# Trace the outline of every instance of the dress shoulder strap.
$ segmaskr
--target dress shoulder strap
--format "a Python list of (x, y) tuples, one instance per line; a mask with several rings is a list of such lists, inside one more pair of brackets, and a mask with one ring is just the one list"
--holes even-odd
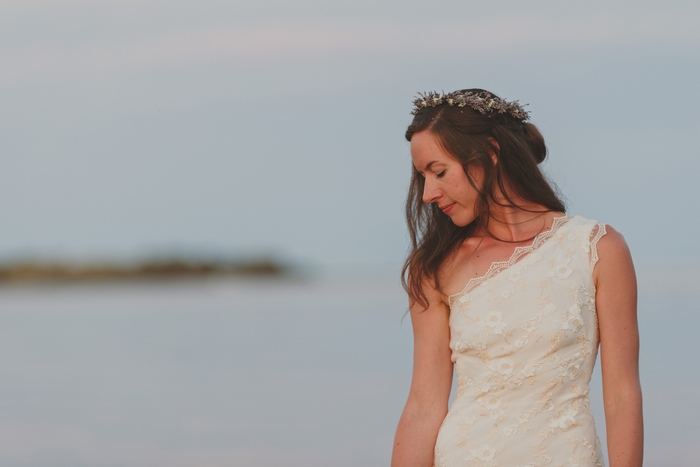
[(597, 244), (600, 239), (606, 234), (606, 228), (605, 224), (596, 221), (592, 229), (590, 234), (589, 247), (590, 268), (591, 272), (592, 272), (599, 258), (597, 250)]

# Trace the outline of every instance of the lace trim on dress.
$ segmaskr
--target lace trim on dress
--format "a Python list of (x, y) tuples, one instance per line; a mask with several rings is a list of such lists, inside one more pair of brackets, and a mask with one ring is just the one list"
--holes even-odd
[(597, 244), (600, 239), (607, 233), (605, 224), (600, 224), (600, 223), (596, 225), (597, 229), (595, 233), (591, 232), (592, 237), (590, 241), (590, 269), (592, 273), (595, 265), (599, 259), (597, 248)]
[(549, 230), (539, 233), (529, 246), (520, 247), (516, 247), (508, 261), (493, 262), (486, 273), (482, 276), (470, 279), (461, 292), (448, 296), (448, 301), (451, 306), (455, 298), (472, 290), (477, 286), (496, 275), (502, 271), (514, 265), (523, 256), (537, 249), (556, 233), (560, 226), (564, 224), (572, 218), (566, 213), (564, 216), (554, 218), (552, 225)]

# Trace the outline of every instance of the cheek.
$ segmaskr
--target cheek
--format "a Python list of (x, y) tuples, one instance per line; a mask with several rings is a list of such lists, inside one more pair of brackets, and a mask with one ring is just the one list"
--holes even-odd
[(453, 171), (450, 178), (450, 185), (455, 188), (459, 188), (469, 184), (466, 174), (462, 171), (460, 166), (460, 168)]
[(452, 181), (451, 186), (452, 192), (457, 196), (462, 199), (471, 201), (477, 197), (477, 191), (472, 187), (467, 178), (466, 175), (464, 175)]

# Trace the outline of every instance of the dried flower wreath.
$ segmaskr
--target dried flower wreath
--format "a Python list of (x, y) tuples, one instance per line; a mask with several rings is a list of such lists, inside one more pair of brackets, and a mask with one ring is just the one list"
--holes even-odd
[(502, 114), (507, 113), (512, 117), (521, 121), (525, 121), (529, 119), (529, 112), (525, 111), (518, 101), (514, 101), (510, 102), (493, 96), (487, 92), (474, 93), (469, 91), (465, 92), (456, 91), (447, 94), (434, 92), (420, 93), (413, 102), (413, 109), (411, 114), (415, 115), (421, 110), (428, 107), (434, 107), (444, 104), (451, 106), (463, 107), (468, 106), (484, 115), (496, 112)]

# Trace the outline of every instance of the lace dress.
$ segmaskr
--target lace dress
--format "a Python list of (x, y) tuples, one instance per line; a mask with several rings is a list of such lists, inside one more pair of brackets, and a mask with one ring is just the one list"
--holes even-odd
[(574, 467), (603, 466), (603, 458), (589, 404), (589, 385), (599, 343), (592, 271), (597, 259), (596, 244), (605, 233), (605, 225), (577, 216), (567, 216), (555, 219), (551, 229), (538, 235), (529, 247), (517, 247), (509, 261), (493, 264), (485, 276), (470, 280), (462, 292), (449, 297), (452, 358), (457, 376), (457, 394), (439, 431), (435, 449), (435, 467), (510, 467), (559, 466)]

